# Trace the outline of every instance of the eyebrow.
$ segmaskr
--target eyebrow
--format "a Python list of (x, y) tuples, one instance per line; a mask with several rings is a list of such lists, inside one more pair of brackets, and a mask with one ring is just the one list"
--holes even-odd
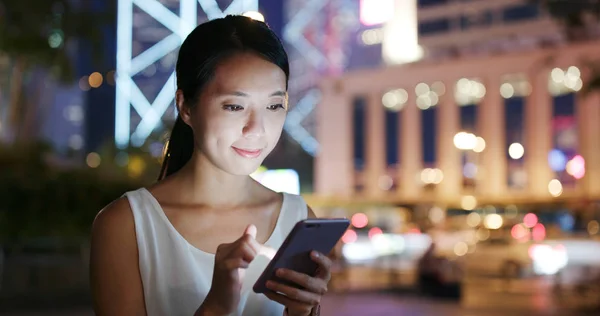
[[(243, 92), (239, 91), (234, 91), (232, 92), (224, 93), (224, 95), (236, 96), (243, 97), (248, 97), (249, 95)], [(269, 95), (269, 97), (281, 96), (282, 97), (286, 96), (287, 93), (284, 91), (279, 90)]]

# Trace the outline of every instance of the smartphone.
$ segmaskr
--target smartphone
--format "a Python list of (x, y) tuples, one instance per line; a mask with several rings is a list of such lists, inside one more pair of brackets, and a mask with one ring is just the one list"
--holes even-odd
[(298, 222), (288, 235), (274, 257), (267, 266), (254, 285), (252, 290), (256, 293), (263, 293), (267, 292), (266, 281), (271, 280), (291, 286), (298, 287), (298, 285), (279, 278), (275, 275), (276, 269), (284, 268), (296, 271), (305, 274), (313, 276), (316, 272), (318, 265), (310, 256), (311, 251), (317, 251), (325, 255), (329, 254), (348, 228), (350, 224), (350, 220), (343, 218), (338, 219), (306, 219)]

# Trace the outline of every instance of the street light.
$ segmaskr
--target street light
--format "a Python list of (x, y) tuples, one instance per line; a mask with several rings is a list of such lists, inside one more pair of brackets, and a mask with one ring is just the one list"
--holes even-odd
[(472, 150), (477, 153), (479, 153), (483, 151), (485, 149), (486, 145), (486, 144), (485, 140), (481, 137), (477, 136), (476, 139), (475, 145)]
[(265, 22), (265, 20), (264, 15), (257, 11), (246, 11), (248, 12), (244, 12), (242, 15), (258, 21)]
[(454, 137), (453, 141), (456, 148), (462, 150), (470, 150), (474, 149), (477, 145), (477, 138), (474, 134), (465, 132), (458, 132)]
[(523, 157), (524, 153), (524, 148), (522, 144), (518, 143), (512, 143), (509, 147), (508, 151), (511, 158), (515, 160), (517, 160)]
[(561, 195), (563, 191), (563, 187), (561, 182), (557, 179), (553, 179), (549, 182), (548, 186), (548, 190), (550, 194), (554, 197), (557, 197)]

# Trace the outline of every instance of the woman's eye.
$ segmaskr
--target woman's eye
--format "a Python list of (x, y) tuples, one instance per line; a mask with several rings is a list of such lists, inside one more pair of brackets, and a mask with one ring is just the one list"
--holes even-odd
[(223, 108), (225, 110), (235, 112), (235, 111), (239, 111), (243, 110), (243, 107), (239, 105), (229, 104), (228, 105), (224, 105)]
[(276, 104), (268, 106), (268, 109), (271, 110), (276, 111), (274, 110), (284, 109), (284, 108), (283, 104)]

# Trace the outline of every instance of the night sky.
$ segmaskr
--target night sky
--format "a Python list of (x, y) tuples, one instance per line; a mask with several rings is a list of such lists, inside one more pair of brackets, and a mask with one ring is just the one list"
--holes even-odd
[[(87, 101), (86, 142), (88, 151), (95, 150), (104, 142), (111, 140), (114, 134), (114, 86), (104, 84), (98, 89), (92, 89), (86, 93), (84, 97)], [(425, 164), (433, 164), (436, 160), (436, 144), (437, 133), (436, 126), (442, 118), (438, 117), (436, 106), (422, 112), (422, 125), (423, 155)], [(106, 58), (100, 66), (92, 66), (91, 61), (83, 58), (78, 58), (78, 70), (80, 77), (95, 71), (107, 72), (116, 68), (116, 26), (105, 28)], [(516, 137), (520, 137), (523, 123), (523, 100), (519, 98), (506, 99), (506, 114), (507, 142), (512, 141)], [(399, 138), (398, 129), (399, 113), (386, 112), (386, 158), (389, 164), (394, 164), (398, 162), (398, 146)], [(268, 24), (281, 37), (284, 21), (284, 1), (278, 0), (260, 0), (259, 9), (264, 15)], [(354, 137), (356, 166), (360, 169), (364, 156), (364, 122), (364, 109), (356, 109), (364, 106), (364, 100), (356, 100), (355, 105), (355, 116), (354, 123), (357, 127)], [(380, 56), (380, 48), (376, 46), (363, 46), (363, 50), (352, 54), (349, 61), (349, 69), (354, 69), (374, 66), (372, 62)], [(527, 18), (538, 13), (530, 6), (522, 6), (518, 8), (507, 9), (503, 15), (504, 19), (509, 21)], [(573, 99), (568, 97), (558, 97), (555, 103), (555, 115), (570, 114), (574, 112)], [(420, 33), (425, 34), (430, 32), (443, 31), (449, 27), (447, 19), (420, 25)], [(476, 113), (476, 107), (463, 107), (461, 111), (461, 122), (470, 125), (474, 124)], [(445, 2), (448, 0), (419, 0), (419, 6), (424, 7)], [(96, 6), (106, 5), (104, 0), (93, 0)], [(460, 23), (465, 28), (470, 26)]]

